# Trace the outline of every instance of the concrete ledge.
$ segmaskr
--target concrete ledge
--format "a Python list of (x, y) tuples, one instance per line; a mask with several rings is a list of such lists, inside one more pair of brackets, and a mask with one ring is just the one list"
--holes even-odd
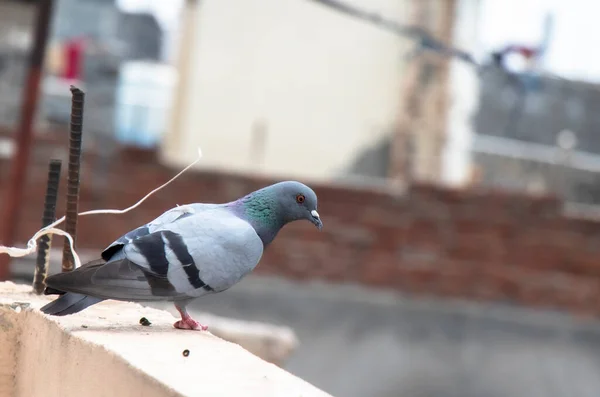
[[(245, 349), (269, 362), (282, 366), (287, 359), (298, 346), (298, 340), (294, 331), (290, 327), (254, 322), (242, 321), (216, 316), (206, 313), (199, 315), (194, 312), (194, 317), (198, 319), (201, 323), (210, 324), (210, 332), (215, 335), (226, 340), (240, 345)], [(12, 265), (13, 276), (30, 283), (35, 267), (35, 262), (30, 256), (13, 260)], [(50, 269), (61, 269), (62, 250), (54, 248), (51, 252)], [(177, 317), (178, 315), (171, 302), (160, 302), (158, 303), (150, 303), (143, 305), (158, 309), (165, 310)], [(81, 262), (88, 262), (96, 258), (95, 251), (79, 250)]]
[[(287, 359), (297, 347), (299, 343), (295, 333), (291, 328), (258, 322), (243, 321), (234, 319), (217, 316), (207, 313), (193, 313), (193, 317), (201, 323), (209, 325), (209, 331), (214, 335), (225, 340), (239, 345), (250, 352), (269, 362), (282, 366)], [(179, 318), (172, 303), (160, 303), (156, 304), (149, 304), (147, 306), (166, 311), (174, 315), (172, 322)], [(148, 318), (152, 322), (155, 320)]]
[[(32, 397), (134, 396), (328, 396), (328, 394), (276, 366), (251, 354), (238, 345), (223, 340), (207, 332), (180, 331), (171, 327), (175, 317), (166, 312), (134, 304), (117, 302), (104, 302), (75, 315), (63, 317), (49, 317), (36, 310), (51, 299), (30, 294), (30, 287), (0, 282), (0, 389), (0, 396)], [(147, 317), (153, 323), (148, 328), (138, 324), (141, 316)], [(190, 355), (184, 356), (183, 351), (188, 350)]]

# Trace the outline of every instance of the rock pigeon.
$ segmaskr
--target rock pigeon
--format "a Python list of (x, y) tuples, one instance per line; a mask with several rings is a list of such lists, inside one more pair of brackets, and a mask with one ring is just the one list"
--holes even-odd
[(179, 329), (206, 330), (206, 326), (199, 324), (188, 314), (186, 307), (189, 302), (205, 294), (221, 292), (233, 286), (256, 267), (264, 250), (274, 239), (281, 228), (289, 222), (303, 219), (312, 222), (320, 231), (323, 225), (317, 210), (317, 196), (311, 188), (299, 182), (286, 181), (271, 185), (251, 193), (235, 201), (222, 204), (190, 204), (176, 207), (167, 211), (154, 220), (125, 234), (107, 247), (101, 254), (101, 258), (88, 263), (72, 271), (55, 274), (46, 279), (46, 294), (60, 294), (59, 298), (42, 307), (41, 311), (47, 314), (61, 316), (76, 313), (92, 305), (107, 299), (141, 302), (162, 301), (173, 301), (182, 319), (174, 323), (174, 327)]

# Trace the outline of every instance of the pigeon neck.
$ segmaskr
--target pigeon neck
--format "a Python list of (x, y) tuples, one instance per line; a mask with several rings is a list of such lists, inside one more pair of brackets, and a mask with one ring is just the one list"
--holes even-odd
[(268, 195), (262, 194), (255, 192), (242, 198), (235, 203), (240, 215), (251, 224), (262, 241), (265, 247), (274, 239), (281, 228), (287, 223), (281, 213), (279, 205), (277, 201)]

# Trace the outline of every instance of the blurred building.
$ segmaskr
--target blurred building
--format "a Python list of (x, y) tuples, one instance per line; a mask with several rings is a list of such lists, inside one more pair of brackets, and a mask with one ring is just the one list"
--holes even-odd
[[(40, 119), (57, 126), (67, 126), (70, 99), (67, 85), (75, 83), (87, 91), (86, 104), (96, 110), (86, 113), (87, 143), (103, 148), (120, 144), (160, 149), (166, 163), (180, 165), (195, 159), (198, 145), (204, 150), (203, 167), (320, 179), (356, 177), (386, 179), (395, 160), (390, 147), (400, 129), (411, 138), (413, 168), (434, 181), (462, 183), (469, 177), (470, 118), (474, 110), (477, 85), (470, 69), (456, 62), (443, 66), (438, 62), (429, 63), (441, 77), (427, 82), (428, 77), (408, 74), (406, 54), (413, 52), (415, 42), (309, 1), (255, 0), (251, 2), (187, 2), (178, 30), (156, 22), (156, 14), (121, 12), (112, 0), (57, 0)], [(473, 43), (478, 2), (456, 1), (456, 21), (448, 25), (446, 42), (469, 48)], [(412, 15), (420, 3), (408, 0), (355, 1), (350, 3), (377, 12), (402, 24), (421, 23)], [(20, 98), (7, 95), (22, 78), (13, 75), (23, 71), (27, 46), (23, 46), (13, 73), (4, 80), (6, 87), (0, 97), (11, 104), (4, 108), (16, 110)], [(165, 50), (165, 32), (179, 39), (175, 71), (171, 69)], [(406, 92), (412, 92), (430, 110), (413, 113)], [(432, 27), (445, 11), (444, 2), (432, 2), (428, 6), (434, 13)], [(68, 71), (68, 52), (78, 66), (75, 80)], [(11, 111), (0, 124), (13, 126), (17, 111)], [(289, 158), (311, 159), (300, 166)], [(31, 25), (20, 28), (27, 37)], [(32, 7), (19, 6), (28, 12), (32, 19)], [(439, 101), (448, 94), (451, 101)], [(416, 80), (424, 83), (411, 88)], [(409, 124), (402, 126), (408, 115)]]
[(572, 202), (592, 204), (600, 204), (600, 139), (597, 133), (600, 123), (600, 114), (596, 111), (600, 98), (600, 92), (598, 84), (566, 80), (548, 76), (531, 77), (526, 74), (509, 74), (501, 70), (492, 70), (482, 80), (480, 106), (477, 116), (474, 120), (477, 133), (473, 148), (475, 161), (482, 171), (482, 181), (485, 185), (518, 190), (555, 192)]
[[(407, 64), (405, 55), (414, 48), (414, 42), (309, 1), (256, 0), (250, 1), (188, 2), (185, 26), (181, 32), (180, 87), (174, 110), (174, 120), (165, 138), (164, 157), (169, 163), (184, 165), (196, 158), (196, 147), (201, 146), (204, 152), (203, 167), (236, 171), (246, 171), (320, 179), (352, 175), (386, 178), (389, 170), (389, 143), (406, 111), (403, 99)], [(438, 117), (444, 127), (449, 116), (452, 120), (449, 150), (433, 145), (435, 157), (447, 156), (449, 160), (433, 172), (436, 180), (464, 180), (467, 173), (464, 158), (470, 154), (462, 136), (470, 136), (468, 123), (476, 88), (472, 83), (473, 77), (461, 65), (452, 67), (450, 111)], [(373, 2), (354, 0), (349, 3), (377, 12), (401, 23), (413, 23), (411, 11), (418, 2), (389, 0)], [(470, 44), (478, 2), (459, 3), (456, 39), (459, 45)], [(429, 147), (430, 128), (421, 125), (420, 131), (413, 131), (418, 140), (417, 147)], [(443, 2), (429, 2), (431, 9), (442, 9)], [(449, 87), (442, 87), (434, 96), (444, 95)], [(453, 36), (443, 40), (453, 42)], [(458, 176), (452, 175), (459, 167)]]
[[(85, 142), (96, 141), (108, 142), (114, 138), (116, 129), (114, 121), (120, 70), (123, 64), (132, 61), (163, 62), (162, 45), (162, 30), (153, 15), (141, 13), (130, 13), (119, 10), (114, 0), (56, 0), (51, 28), (46, 66), (46, 73), (41, 94), (41, 107), (38, 117), (41, 124), (63, 128), (69, 123), (70, 101), (69, 85), (74, 84), (86, 90), (86, 106), (93, 108), (94, 112), (86, 112), (86, 128), (91, 138)], [(0, 126), (14, 126), (19, 113), (22, 83), (29, 49), (31, 44), (33, 23), (35, 19), (35, 4), (12, 1), (0, 2), (0, 27), (3, 31), (0, 48)]]
[[(203, 165), (237, 172), (249, 170), (297, 177), (328, 178), (348, 166), (368, 147), (376, 144), (393, 129), (397, 116), (400, 82), (403, 66), (401, 54), (408, 49), (407, 43), (388, 33), (311, 2), (271, 0), (189, 2), (186, 18), (187, 27), (182, 33), (180, 70), (182, 86), (172, 129), (165, 138), (165, 157), (170, 163), (185, 164), (197, 157), (196, 147), (201, 146), (204, 153)], [(388, 17), (403, 20), (406, 1), (381, 0), (368, 4), (370, 8), (384, 12)]]
[(22, 82), (25, 76), (24, 68), (31, 43), (31, 31), (34, 23), (33, 12), (33, 5), (26, 3), (4, 1), (0, 3), (0, 125), (13, 125), (16, 121), (19, 114), (19, 107), (22, 95)]

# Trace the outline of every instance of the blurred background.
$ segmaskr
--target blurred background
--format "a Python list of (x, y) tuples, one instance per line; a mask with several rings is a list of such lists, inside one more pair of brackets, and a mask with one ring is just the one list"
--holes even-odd
[[(4, 215), (15, 214), (14, 228), (4, 226), (3, 242), (24, 244), (41, 225), (48, 160), (61, 158), (66, 175), (71, 83), (86, 92), (79, 210), (128, 207), (196, 158), (199, 145), (205, 155), (198, 166), (129, 214), (80, 217), (77, 245), (82, 255), (91, 257), (122, 234), (180, 203), (229, 201), (274, 181), (293, 178), (311, 185), (319, 196), (319, 211), (326, 226), (320, 234), (309, 225), (289, 225), (275, 240), (255, 273), (230, 291), (195, 302), (194, 310), (291, 326), (301, 343), (283, 367), (337, 397), (503, 397), (598, 396), (600, 373), (600, 149), (600, 57), (595, 50), (600, 43), (595, 31), (600, 4), (586, 0), (316, 0), (1, 0), (0, 5), (0, 203)], [(37, 98), (30, 143), (22, 199), (15, 200), (10, 171), (24, 135), (23, 110)], [(39, 90), (28, 90), (29, 59), (40, 36), (36, 16), (44, 3), (53, 3)], [(0, 278), (30, 283), (34, 263), (22, 259), (0, 267)], [(63, 216), (66, 185), (60, 184), (58, 216)]]

